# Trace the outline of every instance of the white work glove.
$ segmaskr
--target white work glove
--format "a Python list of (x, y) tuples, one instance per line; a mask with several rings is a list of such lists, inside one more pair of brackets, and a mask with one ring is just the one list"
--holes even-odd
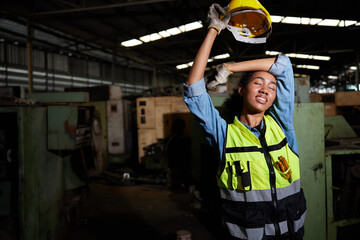
[(233, 74), (226, 66), (225, 64), (221, 64), (216, 67), (216, 71), (215, 80), (214, 80), (207, 84), (207, 89), (212, 89), (216, 87), (217, 85), (222, 84), (227, 82), (227, 79), (229, 75)]
[[(208, 29), (213, 28), (217, 30), (219, 35), (221, 31), (221, 30), (226, 28), (228, 23), (230, 19), (230, 14), (226, 15), (226, 11), (230, 8), (227, 7), (223, 8), (219, 5), (220, 4), (214, 3), (210, 6), (207, 17), (210, 22)], [(220, 16), (224, 16), (223, 15), (225, 16), (221, 19), (220, 20)]]

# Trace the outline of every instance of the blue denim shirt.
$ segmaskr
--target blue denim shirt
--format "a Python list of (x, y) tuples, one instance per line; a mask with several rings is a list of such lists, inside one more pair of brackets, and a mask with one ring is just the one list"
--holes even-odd
[[(294, 79), (292, 65), (289, 58), (283, 55), (278, 55), (277, 59), (268, 71), (275, 76), (278, 84), (277, 89), (277, 96), (270, 110), (270, 114), (277, 120), (283, 130), (291, 149), (298, 155), (298, 149), (296, 137), (293, 124), (294, 96)], [(226, 121), (222, 118), (217, 110), (213, 105), (211, 99), (206, 90), (204, 78), (203, 79), (189, 86), (184, 83), (184, 100), (190, 110), (196, 117), (200, 125), (205, 131), (207, 135), (207, 139), (211, 146), (217, 147), (219, 150), (219, 159), (221, 162), (223, 157), (222, 153), (226, 136), (227, 125)], [(244, 124), (255, 136), (259, 137), (260, 133), (257, 129)]]

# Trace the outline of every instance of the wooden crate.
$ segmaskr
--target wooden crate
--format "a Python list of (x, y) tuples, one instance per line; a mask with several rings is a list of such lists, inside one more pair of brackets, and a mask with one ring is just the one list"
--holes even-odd
[(360, 92), (358, 91), (348, 91), (346, 92), (336, 92), (335, 95), (335, 102), (337, 106), (359, 106), (360, 104)]
[(318, 93), (310, 93), (310, 102), (322, 102), (322, 94)]
[(324, 115), (327, 116), (333, 116), (337, 115), (337, 107), (335, 103), (329, 102), (325, 102), (324, 105)]

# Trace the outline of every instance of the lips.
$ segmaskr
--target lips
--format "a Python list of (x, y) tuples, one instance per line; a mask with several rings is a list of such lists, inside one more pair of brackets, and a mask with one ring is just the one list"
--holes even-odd
[(267, 103), (268, 100), (266, 96), (264, 95), (258, 95), (257, 94), (256, 99), (259, 103), (263, 104)]

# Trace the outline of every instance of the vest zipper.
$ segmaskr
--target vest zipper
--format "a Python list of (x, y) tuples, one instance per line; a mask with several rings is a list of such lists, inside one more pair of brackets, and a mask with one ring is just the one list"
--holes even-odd
[(260, 138), (260, 142), (264, 151), (264, 153), (267, 165), (269, 170), (270, 176), (270, 183), (272, 199), (274, 213), (275, 219), (274, 225), (275, 229), (275, 238), (277, 239), (279, 238), (281, 234), (279, 225), (278, 216), (278, 206), (277, 202), (276, 183), (275, 174), (273, 164), (272, 166), (271, 155), (270, 157), (268, 146), (265, 139), (265, 134), (260, 134), (262, 135)]

